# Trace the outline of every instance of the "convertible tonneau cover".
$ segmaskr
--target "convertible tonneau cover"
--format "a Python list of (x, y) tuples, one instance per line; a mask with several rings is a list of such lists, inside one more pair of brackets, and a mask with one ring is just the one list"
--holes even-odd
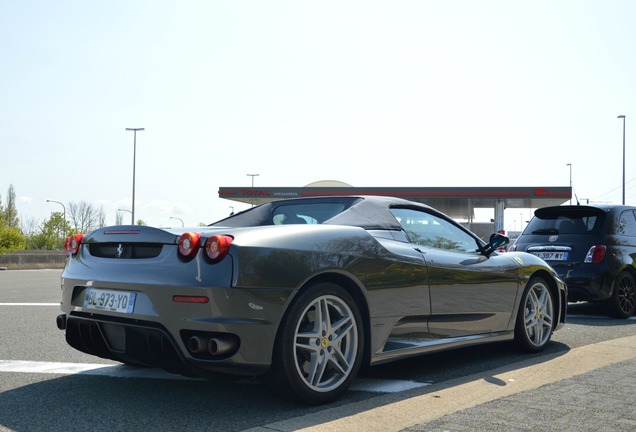
[(401, 226), (390, 211), (391, 207), (431, 208), (426, 205), (394, 197), (378, 196), (332, 196), (326, 197), (299, 198), (275, 201), (251, 208), (211, 224), (211, 226), (240, 227), (274, 225), (272, 217), (278, 207), (292, 205), (296, 206), (303, 205), (323, 205), (327, 203), (335, 203), (344, 204), (344, 209), (336, 215), (321, 223), (326, 224), (354, 226), (370, 230), (374, 229), (401, 230)]

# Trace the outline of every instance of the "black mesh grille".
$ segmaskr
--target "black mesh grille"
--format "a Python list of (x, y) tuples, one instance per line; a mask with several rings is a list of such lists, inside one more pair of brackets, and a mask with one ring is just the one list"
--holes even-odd
[(99, 243), (89, 244), (88, 248), (91, 255), (96, 257), (103, 258), (128, 259), (140, 259), (157, 257), (161, 252), (163, 245), (154, 243), (125, 243)]
[(159, 367), (170, 372), (189, 376), (193, 375), (192, 371), (185, 365), (171, 339), (163, 329), (148, 327), (136, 324), (128, 324), (113, 322), (103, 322), (71, 315), (67, 321), (66, 338), (69, 345), (83, 352), (93, 355), (126, 363)]

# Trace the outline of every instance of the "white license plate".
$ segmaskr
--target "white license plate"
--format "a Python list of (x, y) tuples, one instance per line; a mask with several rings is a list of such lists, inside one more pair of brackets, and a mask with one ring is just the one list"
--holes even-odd
[(129, 314), (133, 312), (136, 297), (136, 293), (123, 291), (99, 289), (95, 288), (87, 288), (85, 292), (84, 308), (115, 312), (125, 313)]
[(568, 252), (529, 252), (532, 254), (546, 261), (563, 261), (567, 260), (568, 256)]

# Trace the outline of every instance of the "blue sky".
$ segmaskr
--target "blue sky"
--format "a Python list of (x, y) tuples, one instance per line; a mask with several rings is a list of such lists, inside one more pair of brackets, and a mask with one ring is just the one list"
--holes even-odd
[(213, 222), (243, 205), (217, 198), (220, 186), (250, 186), (252, 172), (256, 186), (301, 186), (320, 180), (339, 180), (355, 186), (568, 186), (572, 163), (572, 180), (578, 199), (620, 203), (622, 191), (622, 121), (615, 117), (626, 114), (627, 204), (636, 204), (636, 37), (636, 2), (628, 0), (441, 1), (116, 1), (112, 2), (0, 0), (0, 48), (3, 60), (0, 70), (0, 195), (4, 204), (10, 183), (15, 187), (20, 218), (40, 221), (62, 208), (45, 200), (92, 203), (104, 208), (108, 223), (114, 223), (117, 208), (131, 208), (133, 135), (124, 128), (144, 127), (137, 135), (136, 216), (155, 226), (170, 226), (178, 216), (188, 225)]

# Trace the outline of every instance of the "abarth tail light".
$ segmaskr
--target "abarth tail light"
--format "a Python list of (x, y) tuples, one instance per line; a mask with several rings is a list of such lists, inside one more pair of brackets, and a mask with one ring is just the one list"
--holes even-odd
[(179, 239), (178, 246), (178, 250), (180, 255), (186, 259), (190, 259), (194, 257), (198, 251), (200, 246), (200, 234), (191, 232), (186, 232), (181, 235)]
[(218, 262), (222, 260), (229, 252), (231, 243), (233, 239), (232, 237), (225, 235), (212, 235), (206, 240), (205, 245), (205, 249), (207, 257), (213, 262)]
[(74, 234), (68, 237), (67, 237), (64, 243), (64, 250), (67, 255), (74, 255), (78, 253), (81, 242), (83, 238), (84, 234)]
[(584, 260), (585, 263), (599, 263), (603, 261), (605, 256), (606, 250), (606, 246), (602, 245), (595, 245), (590, 248)]

